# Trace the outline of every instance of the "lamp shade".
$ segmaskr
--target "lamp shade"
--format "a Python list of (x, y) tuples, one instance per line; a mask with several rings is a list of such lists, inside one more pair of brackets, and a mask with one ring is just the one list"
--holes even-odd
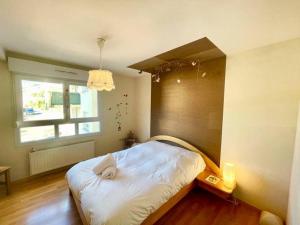
[(232, 189), (234, 189), (236, 184), (236, 179), (235, 168), (234, 164), (230, 163), (225, 163), (223, 167), (223, 178), (224, 184), (227, 188)]
[(115, 87), (113, 80), (111, 71), (106, 70), (102, 70), (98, 69), (100, 70), (93, 70), (89, 71), (89, 76), (88, 80), (87, 87), (91, 89), (95, 89), (99, 91), (104, 91), (102, 90), (110, 91), (116, 88)]

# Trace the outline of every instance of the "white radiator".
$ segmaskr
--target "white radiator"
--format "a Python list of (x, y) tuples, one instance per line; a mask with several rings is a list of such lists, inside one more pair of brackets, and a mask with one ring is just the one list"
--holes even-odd
[(85, 160), (95, 157), (95, 142), (91, 141), (92, 142), (86, 142), (69, 145), (52, 148), (43, 150), (35, 151), (29, 153), (30, 170), (30, 174), (33, 175), (48, 171), (69, 165)]

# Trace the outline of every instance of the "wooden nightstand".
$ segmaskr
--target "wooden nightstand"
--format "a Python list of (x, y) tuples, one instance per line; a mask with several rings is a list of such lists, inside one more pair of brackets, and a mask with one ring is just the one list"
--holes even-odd
[(224, 199), (231, 201), (235, 204), (237, 203), (232, 194), (234, 190), (235, 189), (230, 189), (225, 186), (223, 181), (222, 178), (218, 177), (220, 179), (216, 184), (211, 183), (205, 179), (209, 176), (212, 175), (217, 177), (213, 172), (212, 172), (208, 170), (205, 170), (197, 176), (196, 180), (198, 184), (199, 187), (204, 189)]

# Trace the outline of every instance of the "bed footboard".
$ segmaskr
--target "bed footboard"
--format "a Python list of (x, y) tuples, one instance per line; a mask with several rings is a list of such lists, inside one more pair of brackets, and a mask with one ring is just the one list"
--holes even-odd
[[(154, 224), (165, 214), (173, 207), (183, 198), (194, 188), (196, 187), (196, 183), (194, 180), (193, 182), (189, 184), (184, 187), (175, 195), (171, 198), (157, 210), (153, 213), (147, 218), (145, 219), (141, 225), (152, 225)], [(83, 225), (88, 225), (90, 224), (85, 217), (83, 212), (81, 206), (80, 202), (74, 194), (70, 188), (69, 190), (70, 194), (73, 198), (77, 209), (81, 219)]]
[(86, 219), (82, 210), (80, 200), (78, 199), (77, 198), (74, 194), (70, 188), (69, 187), (69, 192), (71, 196), (72, 196), (76, 206), (78, 212), (80, 217), (83, 224), (84, 225), (89, 225), (88, 221)]

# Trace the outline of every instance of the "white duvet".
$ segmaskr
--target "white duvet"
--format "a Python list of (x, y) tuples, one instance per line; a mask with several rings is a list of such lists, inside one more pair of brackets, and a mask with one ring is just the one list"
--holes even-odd
[(118, 169), (116, 177), (111, 180), (105, 180), (93, 173), (93, 169), (101, 157), (94, 158), (77, 164), (70, 169), (67, 173), (67, 178), (69, 186), (74, 194), (81, 202), (81, 207), (88, 222), (92, 225), (137, 225), (142, 223), (145, 219), (173, 196), (183, 187), (193, 181), (198, 174), (204, 170), (205, 166), (204, 161), (200, 155), (196, 153), (177, 147), (155, 141), (151, 141), (146, 143), (137, 145), (129, 149), (114, 153), (113, 156), (116, 160)]

